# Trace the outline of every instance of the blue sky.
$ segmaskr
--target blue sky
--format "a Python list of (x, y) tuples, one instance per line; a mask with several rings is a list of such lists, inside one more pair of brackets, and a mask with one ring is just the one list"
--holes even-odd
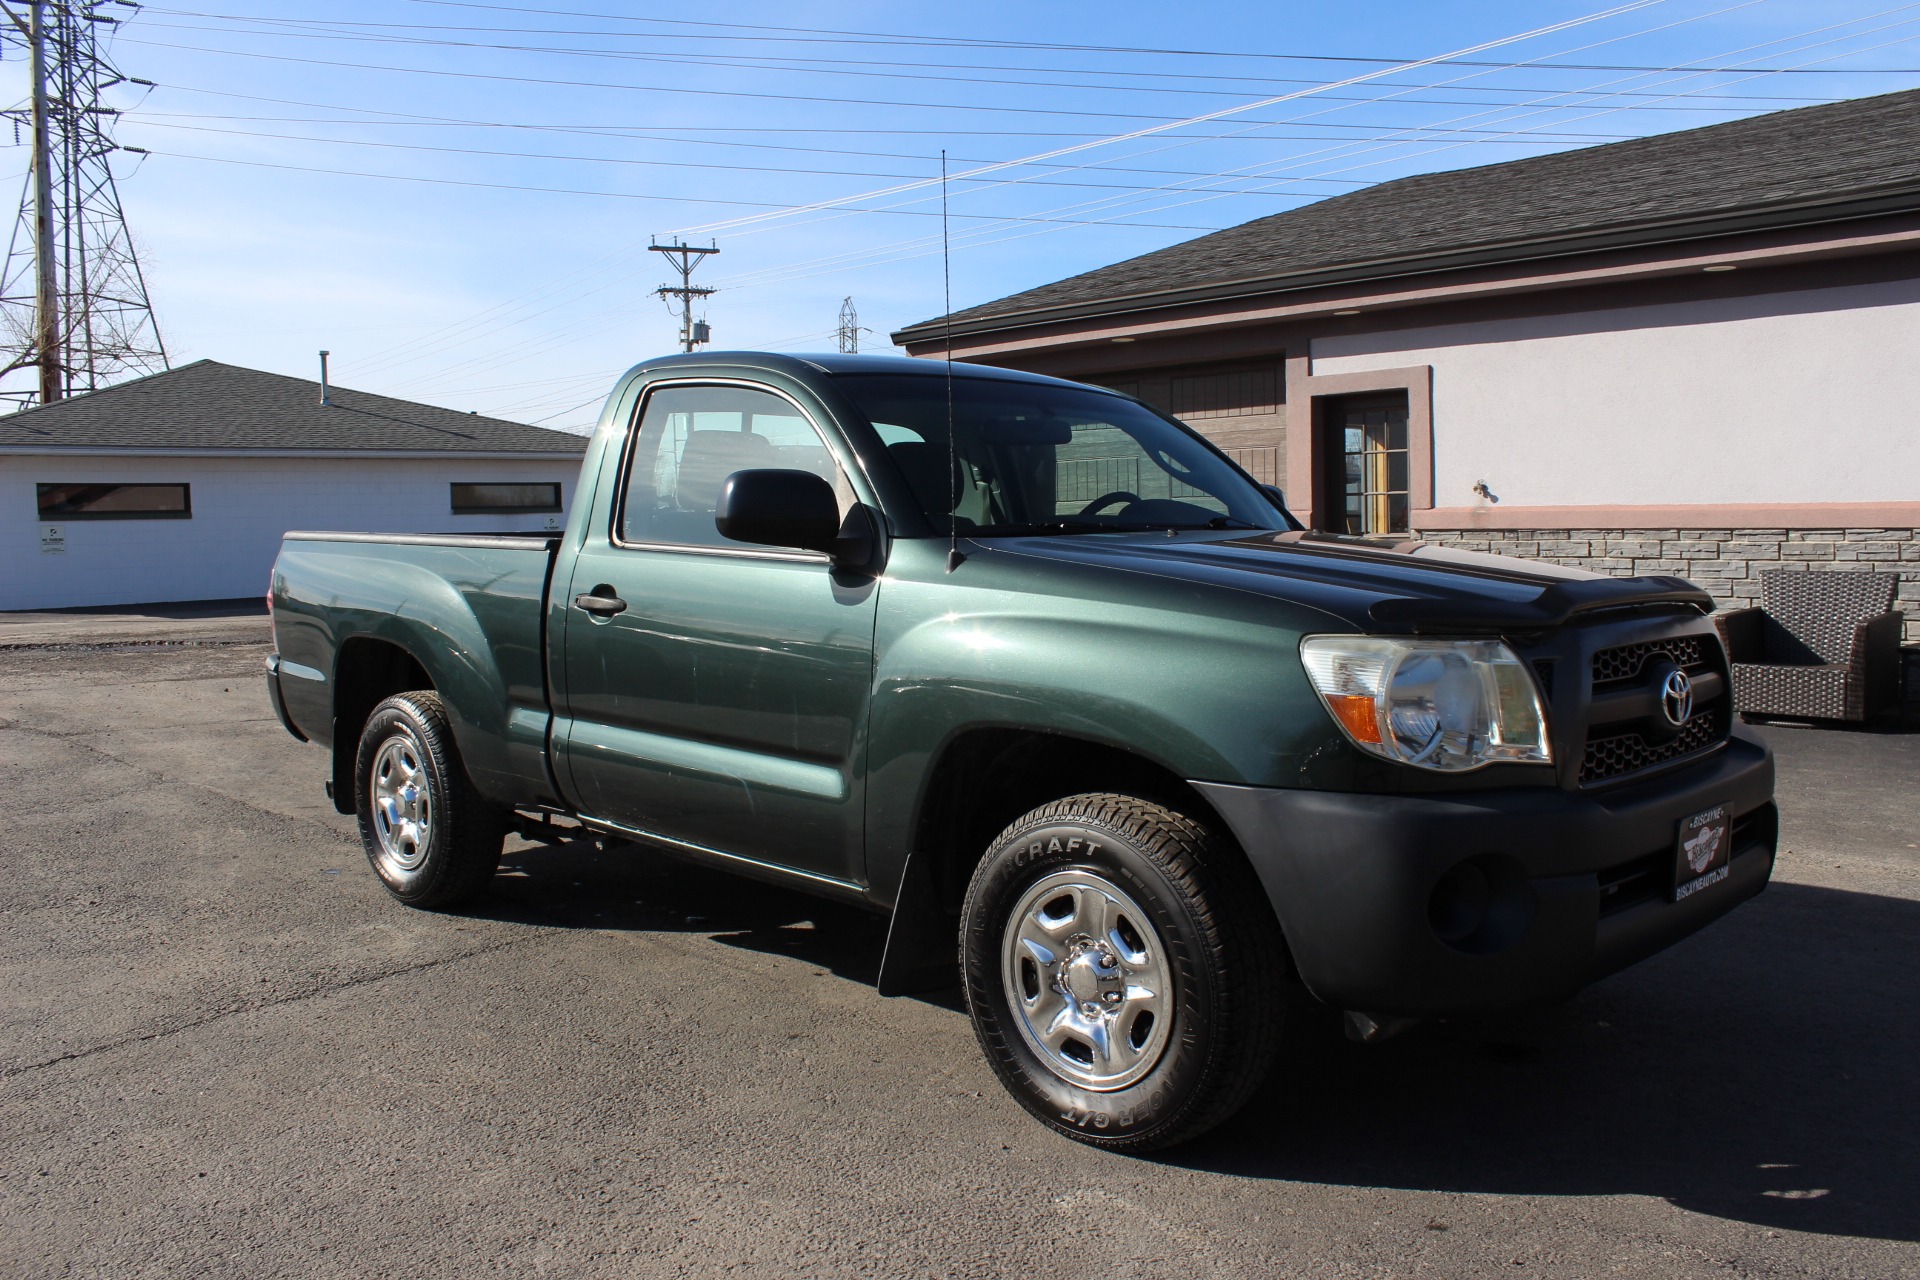
[[(277, 0), (178, 0), (125, 10), (111, 52), (123, 72), (159, 86), (118, 88), (119, 141), (150, 150), (115, 164), (174, 362), (204, 357), (311, 377), (326, 346), (340, 384), (573, 429), (588, 426), (612, 377), (637, 360), (672, 348), (677, 325), (652, 290), (668, 279), (648, 240), (684, 234), (722, 249), (698, 270), (717, 347), (829, 350), (842, 296), (855, 298), (868, 350), (889, 350), (887, 331), (942, 311), (939, 187), (925, 186), (948, 151), (953, 305), (965, 306), (1381, 180), (1723, 121), (1768, 110), (1920, 86), (1920, 60), (1920, 5), (1830, 0), (1628, 0), (1584, 3), (1044, 4), (899, 5), (722, 0), (698, 9), (607, 0), (337, 0), (323, 8)], [(1437, 65), (1394, 67), (1557, 25), (1574, 24)], [(1101, 141), (1283, 96), (1285, 101), (1120, 142)], [(966, 178), (968, 171), (1056, 152), (1051, 159)], [(0, 76), (17, 93), (22, 72), (11, 48)]]

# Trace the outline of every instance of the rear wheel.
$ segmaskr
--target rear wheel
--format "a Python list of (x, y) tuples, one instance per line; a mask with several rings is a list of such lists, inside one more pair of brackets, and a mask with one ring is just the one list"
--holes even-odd
[(1113, 1149), (1145, 1152), (1192, 1138), (1231, 1116), (1264, 1078), (1277, 1051), (1284, 1005), (1284, 946), (1260, 889), (1237, 852), (1206, 826), (1163, 806), (1119, 794), (1074, 796), (1036, 809), (1002, 832), (976, 870), (965, 904), (961, 962), (968, 1005), (980, 1043), (1004, 1086), (1036, 1117), (1075, 1140)]
[(376, 706), (363, 728), (357, 753), (355, 805), (360, 833), (371, 865), (391, 894), (410, 905), (431, 908), (450, 906), (484, 889), (496, 872), (504, 839), (504, 813), (474, 790), (462, 763), (439, 695), (421, 690), (395, 695)]

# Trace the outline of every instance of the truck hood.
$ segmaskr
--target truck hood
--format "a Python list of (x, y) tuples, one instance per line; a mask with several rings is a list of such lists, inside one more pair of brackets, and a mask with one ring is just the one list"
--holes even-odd
[(995, 539), (974, 544), (997, 552), (1171, 578), (1224, 589), (1249, 592), (1320, 608), (1368, 632), (1401, 633), (1530, 631), (1563, 624), (1575, 615), (1597, 611), (1655, 607), (1712, 610), (1712, 597), (1681, 578), (1665, 576), (1617, 578), (1541, 562), (1465, 551), (1417, 541), (1387, 543), (1324, 533), (1254, 533), (1080, 535)]

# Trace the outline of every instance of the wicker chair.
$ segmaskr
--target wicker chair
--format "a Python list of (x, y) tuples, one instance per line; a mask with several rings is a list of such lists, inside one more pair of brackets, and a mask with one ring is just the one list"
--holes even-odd
[(1854, 721), (1863, 721), (1891, 706), (1897, 697), (1901, 616), (1892, 608), (1897, 578), (1872, 572), (1775, 570), (1761, 573), (1762, 605), (1717, 613), (1713, 619), (1729, 655), (1736, 711), (1752, 715)]

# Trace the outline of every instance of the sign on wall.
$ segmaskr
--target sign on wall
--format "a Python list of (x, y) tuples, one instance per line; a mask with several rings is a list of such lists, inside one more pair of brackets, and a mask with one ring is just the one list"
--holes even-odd
[(64, 526), (47, 524), (40, 527), (40, 550), (42, 554), (66, 554), (66, 541), (64, 531)]

